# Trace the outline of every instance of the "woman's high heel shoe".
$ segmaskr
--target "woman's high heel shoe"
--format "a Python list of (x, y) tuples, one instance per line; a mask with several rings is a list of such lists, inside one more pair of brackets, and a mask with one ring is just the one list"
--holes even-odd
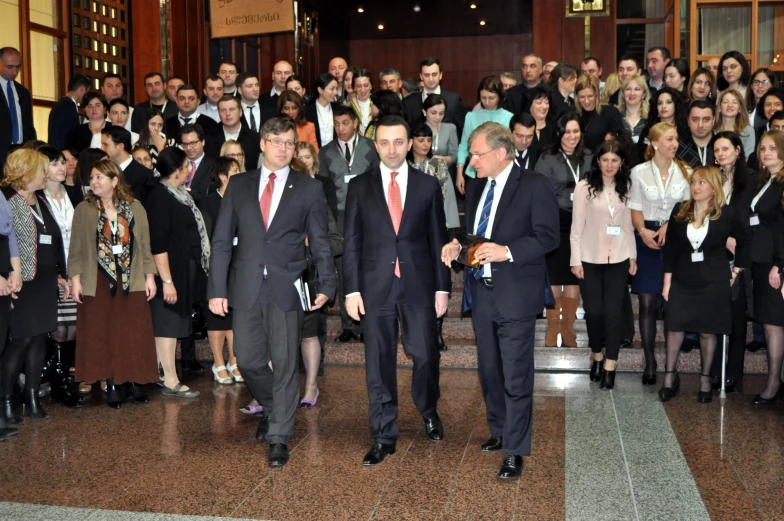
[(589, 377), (591, 382), (597, 382), (601, 380), (604, 364), (604, 359), (600, 360), (596, 360), (594, 359), (591, 365)]
[(318, 388), (315, 397), (311, 400), (301, 400), (300, 407), (304, 408), (308, 408), (316, 405), (319, 395), (319, 391)]
[(763, 398), (760, 394), (756, 395), (752, 402), (753, 404), (758, 405), (767, 405), (774, 404), (781, 401), (784, 401), (784, 382), (780, 382), (779, 388), (775, 394), (769, 398)]
[(605, 368), (602, 372), (600, 387), (600, 389), (604, 389), (611, 390), (614, 388), (616, 371), (615, 369), (611, 371), (606, 369)]
[(106, 381), (106, 397), (109, 407), (116, 409), (122, 408), (122, 398), (120, 393), (116, 386), (115, 386), (113, 378), (108, 378)]
[(24, 420), (18, 412), (13, 396), (4, 396), (3, 413), (5, 417), (7, 424), (12, 425), (24, 425)]
[(140, 403), (147, 403), (150, 401), (148, 397), (141, 386), (138, 385), (133, 382), (128, 382), (128, 388), (131, 397), (135, 402)]
[(217, 367), (213, 364), (212, 366), (212, 370), (214, 377), (215, 381), (222, 385), (231, 385), (234, 381), (231, 376), (223, 377), (220, 377), (218, 373), (221, 371), (227, 371), (231, 375), (231, 373), (225, 365)]
[(239, 375), (235, 374), (234, 372), (238, 367), (237, 363), (233, 365), (228, 365), (227, 368), (231, 378), (233, 378), (237, 383), (241, 383), (245, 381), (241, 374)]
[(25, 415), (36, 419), (45, 419), (49, 417), (48, 415), (41, 405), (39, 394), (39, 388), (33, 389), (25, 389), (24, 393), (25, 399)]
[(661, 401), (665, 402), (670, 400), (676, 396), (678, 392), (680, 384), (679, 374), (677, 370), (672, 371), (665, 371), (665, 375), (668, 374), (675, 374), (673, 382), (671, 387), (662, 386), (659, 391), (659, 396)]
[[(700, 403), (708, 403), (712, 402), (713, 392), (711, 388), (710, 390), (706, 391), (699, 390), (697, 400)], [(710, 378), (710, 375), (706, 375), (702, 374), (702, 377)]]
[(653, 374), (643, 374), (642, 377), (642, 384), (645, 385), (655, 385), (656, 383), (656, 375), (655, 373)]

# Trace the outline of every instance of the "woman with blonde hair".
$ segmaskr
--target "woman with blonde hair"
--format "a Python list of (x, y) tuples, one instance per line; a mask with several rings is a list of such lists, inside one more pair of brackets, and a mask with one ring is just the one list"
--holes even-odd
[(675, 157), (678, 147), (678, 133), (674, 125), (661, 121), (650, 128), (648, 136), (650, 142), (645, 153), (646, 161), (632, 168), (630, 199), (628, 205), (631, 210), (633, 224), (636, 231), (635, 235), (637, 254), (637, 273), (633, 276), (631, 292), (639, 294), (639, 328), (645, 360), (645, 368), (642, 379), (644, 385), (655, 385), (657, 365), (654, 352), (656, 332), (656, 321), (659, 305), (659, 299), (663, 286), (664, 268), (662, 251), (665, 241), (669, 221), (675, 205), (690, 198), (688, 183), (690, 168)]
[(610, 98), (617, 92), (621, 89), (622, 85), (620, 78), (617, 73), (611, 73), (607, 78), (604, 84), (604, 88), (602, 89), (601, 100), (601, 104), (606, 104), (610, 103)]
[[(690, 199), (675, 207), (667, 229), (664, 251), (664, 282), (662, 294), (667, 303), (667, 346), (665, 380), (659, 394), (661, 401), (668, 401), (677, 394), (679, 386), (677, 361), (685, 331), (699, 333), (702, 365), (698, 402), (705, 403), (712, 401), (710, 371), (717, 344), (717, 335), (730, 335), (732, 327), (732, 287), (741, 271), (749, 265), (749, 237), (734, 208), (727, 206), (723, 187), (724, 179), (720, 169), (713, 165), (695, 168), (690, 180)], [(732, 269), (728, 263), (726, 246), (730, 236), (736, 239), (735, 261)]]
[(717, 111), (715, 132), (728, 131), (735, 132), (740, 138), (743, 145), (744, 156), (747, 157), (754, 153), (755, 139), (756, 137), (755, 132), (749, 121), (749, 115), (743, 98), (738, 90), (730, 89), (720, 93), (717, 102)]
[(638, 75), (634, 75), (627, 78), (622, 84), (617, 109), (621, 112), (624, 129), (631, 136), (634, 143), (638, 143), (641, 136), (646, 128), (650, 105), (650, 92), (644, 77)]
[[(235, 140), (229, 140), (225, 141), (220, 150), (220, 157), (228, 157), (238, 162), (240, 173), (246, 172), (245, 155), (242, 145)], [(252, 164), (252, 169), (256, 169), (256, 166)]]
[(610, 139), (618, 132), (624, 130), (621, 116), (617, 108), (611, 105), (602, 105), (599, 101), (599, 82), (593, 75), (580, 75), (577, 80), (574, 87), (575, 95), (575, 110), (580, 117), (580, 124), (583, 131), (584, 146), (592, 151), (605, 140)]
[(150, 249), (150, 235), (146, 211), (140, 202), (134, 198), (124, 179), (122, 170), (107, 158), (94, 163), (90, 178), (91, 191), (84, 203), (79, 205), (74, 212), (72, 236), (68, 260), (74, 299), (77, 303), (76, 379), (85, 382), (106, 381), (107, 402), (110, 407), (121, 409), (123, 397), (117, 386), (127, 382), (129, 395), (137, 402), (146, 403), (148, 399), (139, 385), (158, 381), (156, 353), (149, 302), (156, 294), (155, 276), (157, 272)]

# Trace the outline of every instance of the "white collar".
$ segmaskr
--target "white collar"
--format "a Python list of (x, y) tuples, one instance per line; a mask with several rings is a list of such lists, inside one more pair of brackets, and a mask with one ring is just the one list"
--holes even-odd
[[(404, 178), (402, 179), (407, 179), (408, 173), (408, 165), (407, 161), (405, 161), (400, 167), (395, 170), (398, 174), (396, 179)], [(379, 166), (382, 176), (387, 176), (391, 177), (392, 170), (386, 166), (382, 161)]]
[(127, 167), (131, 164), (132, 161), (134, 161), (133, 157), (130, 154), (129, 157), (124, 161), (118, 165), (121, 170), (125, 171)]
[[(285, 180), (290, 172), (290, 166), (283, 167), (284, 168), (274, 172), (276, 175), (276, 179), (281, 180)], [(266, 167), (262, 158), (261, 175), (261, 180), (268, 179), (270, 174), (272, 171)]]
[[(514, 161), (511, 161), (507, 167), (503, 171), (497, 175), (495, 179), (496, 185), (499, 190), (502, 190), (506, 183), (512, 170), (515, 165)], [(488, 178), (488, 184), (492, 179), (493, 178)]]

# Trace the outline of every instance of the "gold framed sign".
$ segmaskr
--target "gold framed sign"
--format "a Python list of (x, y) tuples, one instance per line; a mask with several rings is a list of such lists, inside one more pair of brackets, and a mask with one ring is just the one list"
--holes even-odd
[(591, 1), (579, 0), (566, 0), (566, 17), (588, 17), (609, 16), (610, 12), (610, 0), (595, 0)]
[(217, 38), (294, 31), (295, 27), (294, 8), (294, 0), (210, 0), (211, 38)]

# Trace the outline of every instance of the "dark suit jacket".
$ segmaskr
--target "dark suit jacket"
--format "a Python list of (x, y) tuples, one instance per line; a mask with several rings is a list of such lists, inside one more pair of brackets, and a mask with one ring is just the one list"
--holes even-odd
[[(131, 131), (139, 133), (143, 124), (146, 124), (147, 118), (147, 108), (151, 106), (151, 101), (147, 100), (134, 106), (133, 113), (131, 117)], [(164, 122), (170, 118), (176, 116), (179, 111), (175, 103), (171, 102), (167, 98), (163, 111)], [(174, 137), (168, 135), (167, 133), (167, 137)]]
[(66, 95), (58, 101), (52, 109), (49, 115), (48, 124), (48, 141), (51, 146), (58, 149), (64, 148), (66, 141), (66, 137), (69, 131), (80, 124), (78, 107), (73, 99)]
[(197, 204), (206, 196), (212, 180), (211, 176), (214, 160), (205, 154), (200, 163), (196, 171), (189, 190), (191, 196)]
[(317, 174), (314, 179), (322, 183), (322, 187), (327, 200), (327, 204), (333, 217), (337, 219), (338, 210), (337, 209), (337, 194), (335, 184), (329, 177), (325, 177)]
[(265, 122), (273, 117), (277, 114), (277, 104), (279, 99), (279, 95), (270, 96), (270, 92), (263, 92), (259, 98), (261, 121), (259, 124), (259, 130)]
[[(459, 94), (441, 89), (441, 95), (445, 98), (447, 105), (446, 112), (443, 121), (449, 123), (455, 124), (458, 132), (458, 136), (462, 136), (462, 132), (465, 118), (467, 113)], [(403, 104), (406, 118), (410, 126), (414, 126), (420, 119), (423, 119), (422, 106), (423, 108), (422, 92), (415, 96), (408, 96), (403, 99)]]
[[(74, 149), (78, 154), (90, 147), (93, 135), (88, 123), (84, 123), (71, 128), (66, 137), (64, 146), (70, 149)], [(104, 128), (108, 128), (112, 127), (112, 124), (107, 121)]]
[[(527, 150), (527, 156), (523, 159), (523, 163), (527, 163), (527, 169), (534, 170), (534, 169), (539, 158), (541, 152), (539, 144), (532, 142), (529, 146)], [(520, 164), (518, 160), (519, 155), (519, 151), (515, 151), (515, 162), (520, 169), (525, 169), (526, 164)]]
[[(249, 171), (257, 169), (260, 155), (260, 139), (259, 134), (252, 131), (243, 123), (237, 140), (242, 147), (245, 155), (245, 170)], [(206, 139), (205, 151), (206, 155), (214, 159), (220, 157), (220, 150), (226, 140), (222, 125), (218, 125), (218, 130), (216, 134)]]
[(336, 187), (337, 199), (337, 211), (342, 212), (345, 206), (349, 182), (345, 177), (359, 175), (378, 167), (379, 159), (373, 141), (360, 135), (353, 156), (353, 161), (350, 169), (344, 154), (339, 148), (339, 141), (335, 139), (319, 151), (319, 175), (331, 179)]
[[(754, 212), (758, 215), (760, 224), (752, 227), (753, 233), (751, 248), (751, 258), (752, 262), (771, 266), (776, 265), (784, 269), (784, 210), (782, 210), (782, 196), (784, 192), (784, 183), (773, 181), (757, 203)], [(763, 188), (754, 186), (752, 198)]]
[(399, 259), (401, 279), (408, 305), (425, 308), (434, 306), (436, 291), (451, 291), (451, 276), (448, 268), (440, 261), (441, 249), (448, 241), (442, 193), (437, 179), (409, 166), (405, 203), (398, 234), (395, 233), (384, 192), (381, 171), (377, 168), (355, 178), (350, 182), (346, 203), (344, 227), (343, 286), (344, 294), (361, 293), (365, 309), (378, 308), (386, 302), (393, 282), (396, 260)]
[[(205, 139), (212, 137), (218, 134), (221, 126), (211, 118), (197, 112), (190, 117), (197, 117), (191, 123), (197, 123), (201, 126), (205, 133)], [(182, 143), (180, 132), (181, 124), (178, 115), (171, 117), (166, 120), (166, 134), (167, 138), (174, 139), (175, 143), (180, 144)]]
[(142, 202), (144, 202), (149, 186), (154, 176), (154, 172), (133, 159), (123, 172), (126, 183), (130, 186), (135, 198)]
[[(318, 121), (318, 115), (316, 105), (314, 104), (318, 102), (314, 99), (311, 103), (308, 103), (305, 107), (305, 111), (306, 119), (314, 124), (316, 131), (316, 136), (320, 150), (324, 146), (322, 142), (319, 122)], [(333, 109), (340, 105), (337, 103), (330, 103)]]
[[(526, 105), (526, 96), (528, 89), (524, 83), (521, 83), (514, 86), (505, 92), (506, 98), (503, 105), (503, 108), (516, 115), (528, 109)], [(546, 86), (541, 82), (537, 85), (544, 87)]]
[(718, 220), (710, 221), (708, 232), (700, 248), (704, 257), (703, 262), (692, 262), (691, 256), (694, 250), (687, 236), (687, 222), (679, 222), (674, 219), (681, 207), (681, 203), (675, 206), (667, 230), (664, 251), (664, 272), (672, 274), (673, 280), (692, 285), (703, 282), (713, 282), (730, 281), (731, 275), (727, 255), (726, 242), (729, 237), (736, 238), (736, 253), (735, 260), (737, 267), (750, 268), (749, 253), (750, 236), (746, 231), (734, 209), (728, 206), (724, 207)]
[[(690, 134), (683, 139), (679, 139), (679, 146), (676, 155), (677, 158), (695, 168), (702, 165), (697, 146)], [(715, 160), (713, 148), (710, 144), (706, 146), (706, 166), (711, 166), (715, 165)]]
[[(307, 250), (304, 239), (307, 235), (313, 261), (318, 269), (320, 284), (319, 291), (331, 299), (335, 296), (337, 283), (328, 234), (328, 209), (321, 184), (304, 174), (290, 170), (281, 200), (267, 231), (263, 220), (258, 197), (261, 169), (233, 176), (224, 195), (217, 221), (213, 230), (208, 298), (229, 298), (229, 305), (240, 310), (250, 310), (258, 300), (266, 264), (267, 278), (277, 305), (287, 312), (302, 308), (294, 284), (307, 267)], [(238, 242), (233, 246), (235, 235)]]
[[(30, 140), (36, 139), (37, 135), (36, 131), (34, 127), (31, 95), (28, 89), (14, 80), (14, 86), (18, 95), (20, 108), (22, 119), (19, 123), (23, 143)], [(0, 108), (0, 164), (5, 164), (5, 158), (10, 150), (13, 131), (10, 112), (5, 93), (2, 93)]]
[[(496, 193), (495, 197), (500, 197), (491, 232), (491, 242), (509, 247), (514, 262), (493, 263), (491, 267), (495, 298), (500, 312), (505, 318), (520, 319), (537, 315), (544, 306), (544, 293), (546, 274), (545, 255), (558, 247), (560, 238), (558, 205), (551, 183), (544, 175), (514, 166), (501, 194)], [(488, 178), (478, 178), (475, 182), (469, 183), (466, 195), (465, 218), (465, 229), (474, 234), (475, 215)], [(469, 284), (476, 285), (474, 277), (468, 276)]]

